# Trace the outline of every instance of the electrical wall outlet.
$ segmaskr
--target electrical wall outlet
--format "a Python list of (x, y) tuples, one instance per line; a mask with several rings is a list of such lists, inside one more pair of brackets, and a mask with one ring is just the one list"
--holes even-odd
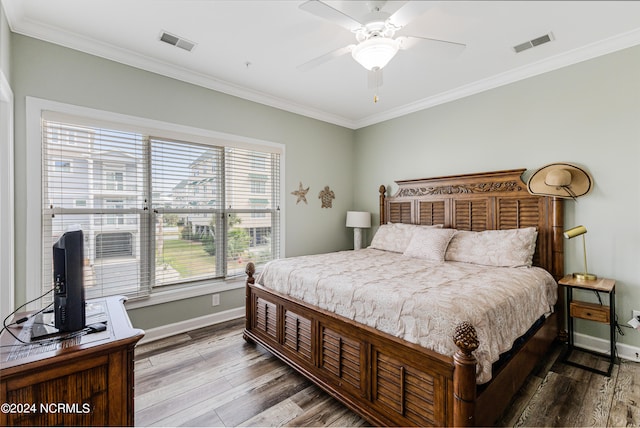
[[(212, 297), (212, 306), (216, 306), (220, 305), (220, 294), (213, 294)], [(639, 312), (640, 314), (640, 311)]]
[(640, 320), (640, 310), (633, 310), (632, 313), (632, 317), (638, 320), (639, 322)]

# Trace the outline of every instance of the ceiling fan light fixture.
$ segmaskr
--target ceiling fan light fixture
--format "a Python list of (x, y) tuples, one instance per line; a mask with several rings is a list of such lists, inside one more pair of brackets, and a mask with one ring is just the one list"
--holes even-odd
[(391, 38), (381, 37), (373, 37), (358, 44), (352, 51), (353, 58), (367, 70), (371, 70), (375, 68), (382, 69), (393, 58), (400, 48), (400, 42)]

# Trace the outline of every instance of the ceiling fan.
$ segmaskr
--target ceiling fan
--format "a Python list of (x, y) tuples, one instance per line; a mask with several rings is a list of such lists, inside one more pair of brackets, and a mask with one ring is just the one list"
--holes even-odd
[[(392, 14), (384, 10), (387, 1), (370, 1), (364, 2), (370, 11), (361, 18), (357, 19), (319, 0), (308, 0), (298, 7), (303, 10), (324, 19), (328, 20), (349, 30), (355, 34), (356, 43), (342, 47), (315, 58), (297, 67), (300, 71), (308, 71), (324, 63), (349, 53), (360, 64), (369, 71), (369, 86), (378, 88), (382, 83), (382, 70), (396, 54), (400, 50), (408, 49), (417, 42), (426, 41), (447, 45), (454, 49), (462, 50), (467, 46), (463, 43), (413, 35), (402, 35), (401, 30), (413, 19), (425, 12), (425, 5), (429, 6), (430, 2), (415, 1), (397, 2), (392, 3), (403, 3), (401, 7)], [(377, 101), (377, 96), (373, 99)]]

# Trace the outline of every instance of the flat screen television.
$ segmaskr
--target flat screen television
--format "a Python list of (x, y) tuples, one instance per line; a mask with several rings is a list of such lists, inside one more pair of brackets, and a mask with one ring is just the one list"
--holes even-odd
[(84, 240), (82, 230), (66, 231), (53, 246), (53, 270), (54, 292), (54, 326), (61, 332), (71, 332), (81, 330), (85, 327), (85, 306), (83, 269), (84, 257)]

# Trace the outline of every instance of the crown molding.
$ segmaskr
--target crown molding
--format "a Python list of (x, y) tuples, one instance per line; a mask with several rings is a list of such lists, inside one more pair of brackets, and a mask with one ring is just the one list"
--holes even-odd
[(21, 19), (20, 8), (12, 9), (13, 14), (12, 19), (8, 19), (9, 25), (13, 32), (106, 59), (185, 82), (250, 101), (344, 127), (353, 129), (354, 122), (350, 119), (306, 106), (262, 92), (239, 86), (203, 73), (197, 72), (132, 51), (72, 32), (28, 19)]
[[(381, 113), (354, 120), (324, 111), (316, 109), (262, 92), (239, 86), (203, 73), (196, 72), (125, 49), (55, 27), (50, 26), (24, 18), (22, 6), (5, 7), (5, 9), (10, 28), (14, 32), (117, 62), (247, 100), (354, 130), (382, 122), (499, 87), (640, 44), (640, 29), (635, 30), (600, 41), (530, 64), (431, 96)], [(20, 2), (11, 2), (6, 4), (16, 5)]]
[(638, 29), (600, 41), (524, 66), (441, 93), (376, 115), (369, 116), (355, 122), (355, 129), (361, 128), (399, 117), (422, 110), (489, 90), (575, 64), (614, 52), (635, 46), (640, 44), (640, 29)]

